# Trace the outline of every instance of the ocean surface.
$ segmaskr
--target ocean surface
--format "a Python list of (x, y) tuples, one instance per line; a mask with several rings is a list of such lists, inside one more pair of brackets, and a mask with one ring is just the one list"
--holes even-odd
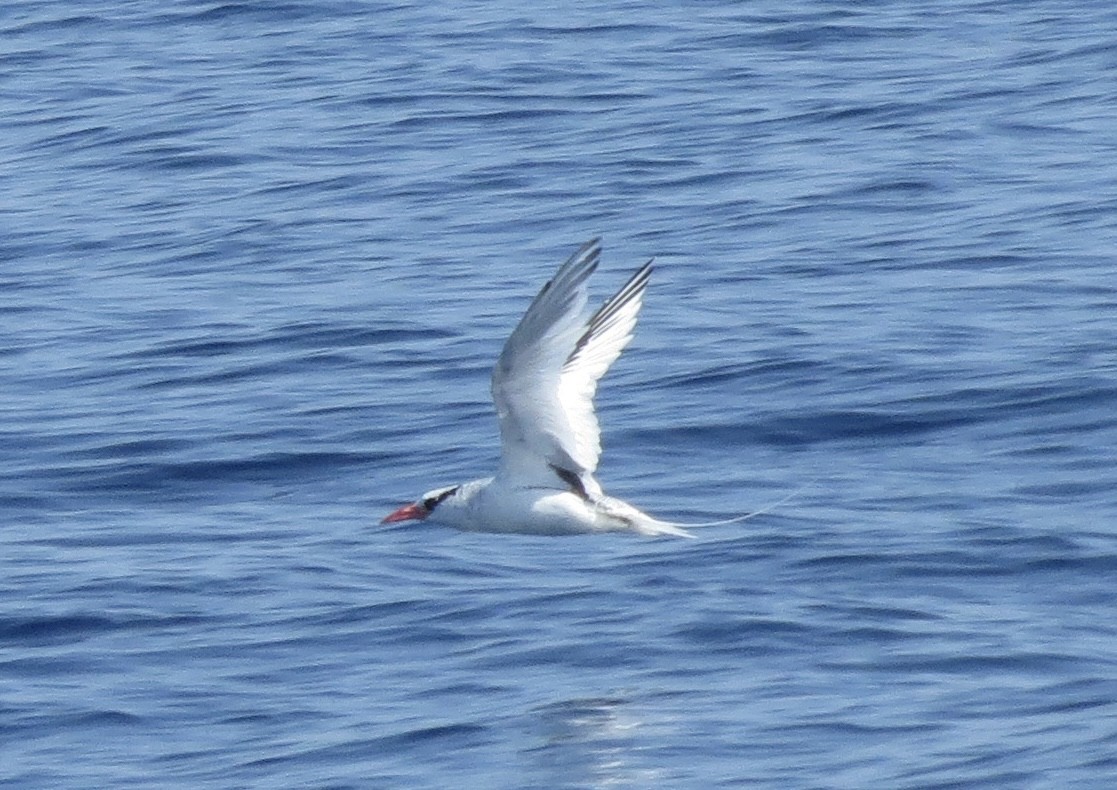
[[(0, 779), (6, 788), (1117, 788), (1117, 6), (1110, 2), (607, 2), (540, 5), (506, 2), (142, 2), (13, 0), (0, 6)], [(490, 474), (499, 455), (487, 377), (502, 343), (537, 289), (583, 240), (606, 238), (592, 299), (603, 300), (649, 257), (658, 262), (635, 339), (599, 389), (605, 489), (665, 519), (709, 521), (784, 503), (744, 524), (703, 529), (695, 540), (466, 534), (429, 524), (377, 525), (386, 512), (430, 489)]]

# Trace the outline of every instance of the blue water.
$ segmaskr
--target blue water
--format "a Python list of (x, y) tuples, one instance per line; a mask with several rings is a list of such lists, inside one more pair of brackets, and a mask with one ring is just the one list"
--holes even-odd
[[(516, 3), (16, 2), (0, 10), (0, 784), (13, 788), (291, 787), (352, 788), (1105, 788), (1117, 786), (1117, 50), (1117, 5), (1051, 2), (565, 4), (560, 10)], [(800, 491), (772, 513), (686, 541), (613, 536), (558, 538), (464, 534), (430, 525), (376, 526), (385, 512), (429, 489), (489, 473), (498, 454), (487, 371), (532, 294), (579, 242), (600, 232), (607, 247), (593, 293), (602, 300), (649, 256), (659, 261), (636, 338), (599, 391), (605, 488), (666, 519), (707, 520), (749, 511)]]

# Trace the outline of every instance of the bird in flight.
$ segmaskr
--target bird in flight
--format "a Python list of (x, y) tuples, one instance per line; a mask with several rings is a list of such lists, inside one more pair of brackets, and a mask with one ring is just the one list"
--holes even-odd
[(468, 531), (554, 535), (608, 532), (630, 532), (651, 536), (667, 535), (691, 537), (685, 525), (656, 519), (624, 501), (605, 494), (594, 476), (601, 452), (600, 431), (593, 404), (598, 382), (630, 341), (652, 270), (651, 259), (632, 275), (625, 285), (596, 311), (587, 317), (587, 281), (597, 268), (602, 249), (599, 237), (584, 243), (541, 289), (504, 345), (492, 373), (491, 391), (499, 418), (502, 456), (495, 476), (433, 490), (389, 514), (381, 523), (426, 519)]

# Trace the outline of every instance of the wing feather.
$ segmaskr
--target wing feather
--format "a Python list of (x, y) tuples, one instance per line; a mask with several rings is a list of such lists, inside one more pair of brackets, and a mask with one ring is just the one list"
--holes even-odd
[(600, 454), (600, 430), (592, 405), (598, 382), (631, 339), (651, 270), (650, 260), (610, 299), (586, 321), (587, 281), (598, 265), (601, 250), (600, 239), (594, 238), (577, 250), (542, 288), (507, 341), (493, 371), (492, 391), (500, 422), (503, 451), (502, 473), (532, 480), (555, 480), (555, 467), (585, 479), (591, 492), (600, 490), (592, 479)]
[(652, 270), (652, 262), (648, 261), (622, 288), (592, 316), (563, 367), (559, 385), (559, 399), (568, 414), (569, 422), (574, 429), (575, 458), (589, 473), (596, 469), (601, 452), (600, 431), (593, 403), (599, 381), (631, 341), (645, 292)]

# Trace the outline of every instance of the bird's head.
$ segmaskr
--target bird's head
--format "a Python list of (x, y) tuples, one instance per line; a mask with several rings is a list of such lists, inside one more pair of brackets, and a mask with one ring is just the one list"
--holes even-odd
[(452, 496), (459, 490), (460, 486), (449, 486), (425, 493), (420, 499), (412, 503), (405, 504), (384, 518), (380, 524), (392, 523), (409, 520), (422, 520), (427, 518), (443, 501)]

